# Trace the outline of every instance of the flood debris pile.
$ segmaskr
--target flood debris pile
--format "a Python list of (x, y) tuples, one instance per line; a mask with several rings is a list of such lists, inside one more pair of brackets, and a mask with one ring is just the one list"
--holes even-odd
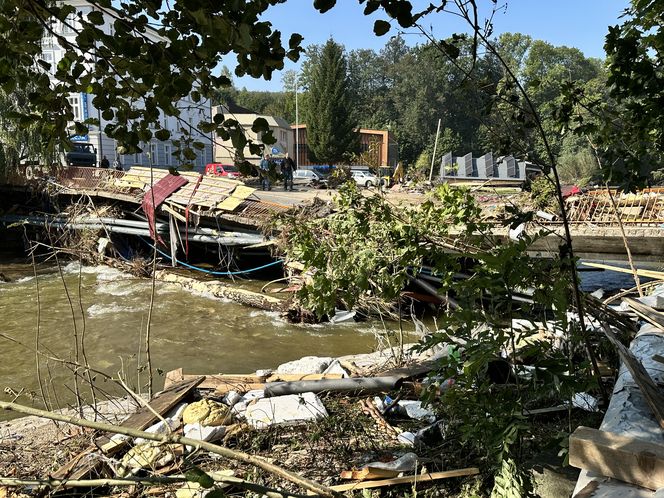
[(164, 390), (118, 426), (105, 426), (106, 435), (87, 434), (92, 443), (58, 468), (36, 480), (17, 468), (13, 479), (0, 479), (0, 485), (14, 485), (4, 491), (34, 494), (44, 491), (59, 492), (74, 487), (94, 488), (93, 493), (119, 494), (129, 484), (139, 494), (187, 497), (215, 496), (216, 490), (273, 493), (269, 496), (313, 494), (330, 496), (335, 492), (409, 484), (425, 487), (426, 481), (478, 475), (479, 469), (466, 464), (470, 460), (458, 454), (454, 459), (441, 458), (440, 447), (447, 425), (417, 399), (424, 378), (434, 363), (409, 348), (405, 357), (419, 361), (401, 369), (389, 368), (390, 351), (339, 358), (308, 357), (249, 375), (188, 375), (179, 370), (167, 373)]

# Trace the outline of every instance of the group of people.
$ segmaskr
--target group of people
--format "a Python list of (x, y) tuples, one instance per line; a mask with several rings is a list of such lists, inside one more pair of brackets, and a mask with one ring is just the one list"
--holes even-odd
[[(282, 160), (280, 168), (284, 179), (284, 190), (293, 190), (293, 172), (297, 169), (294, 162), (290, 156), (286, 156), (286, 158)], [(271, 161), (267, 155), (263, 157), (260, 163), (260, 170), (262, 190), (271, 190), (271, 182), (269, 174)]]
[[(113, 168), (120, 171), (123, 171), (123, 167), (120, 161), (118, 156), (117, 155), (113, 163)], [(110, 163), (106, 156), (104, 155), (100, 163), (100, 167), (102, 168), (106, 168), (106, 169), (110, 168)]]

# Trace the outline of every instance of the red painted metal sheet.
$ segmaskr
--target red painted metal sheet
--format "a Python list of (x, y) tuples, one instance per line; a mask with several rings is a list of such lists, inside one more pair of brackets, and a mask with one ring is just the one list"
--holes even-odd
[(159, 236), (156, 232), (155, 227), (155, 208), (161, 204), (170, 196), (189, 181), (183, 176), (168, 174), (153, 185), (151, 189), (147, 191), (143, 197), (142, 204), (143, 211), (148, 219), (150, 234), (153, 240), (157, 242), (165, 245), (164, 241)]

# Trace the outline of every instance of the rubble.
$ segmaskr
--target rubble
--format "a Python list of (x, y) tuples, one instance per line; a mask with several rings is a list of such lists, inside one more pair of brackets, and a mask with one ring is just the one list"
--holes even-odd
[(265, 428), (274, 425), (289, 424), (293, 424), (316, 420), (329, 416), (324, 405), (316, 395), (312, 393), (304, 393), (297, 395), (288, 395), (261, 399), (249, 405), (245, 414), (245, 418), (250, 425), (256, 428)]

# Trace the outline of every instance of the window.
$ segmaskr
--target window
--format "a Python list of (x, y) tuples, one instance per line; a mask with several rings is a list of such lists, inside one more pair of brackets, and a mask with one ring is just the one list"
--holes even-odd
[(286, 143), (287, 141), (287, 132), (282, 130), (281, 132), (280, 130), (280, 140), (282, 143)]
[(62, 24), (62, 35), (70, 35), (74, 34), (77, 27), (77, 23), (75, 14), (69, 14), (65, 20)]
[(81, 106), (80, 95), (76, 94), (71, 94), (67, 99), (72, 109), (74, 117), (74, 121), (80, 121), (82, 114)]
[(171, 160), (172, 158), (171, 153), (172, 155), (171, 145), (165, 144), (164, 147), (164, 151), (165, 157), (164, 164), (167, 166), (171, 166)]
[(151, 162), (153, 165), (158, 163), (157, 145), (155, 142), (151, 142), (150, 145), (150, 156)]
[(138, 165), (142, 165), (142, 154), (140, 153), (135, 153), (134, 156), (134, 163)]
[(162, 128), (166, 130), (169, 130), (169, 117), (167, 116), (163, 116), (162, 123)]

